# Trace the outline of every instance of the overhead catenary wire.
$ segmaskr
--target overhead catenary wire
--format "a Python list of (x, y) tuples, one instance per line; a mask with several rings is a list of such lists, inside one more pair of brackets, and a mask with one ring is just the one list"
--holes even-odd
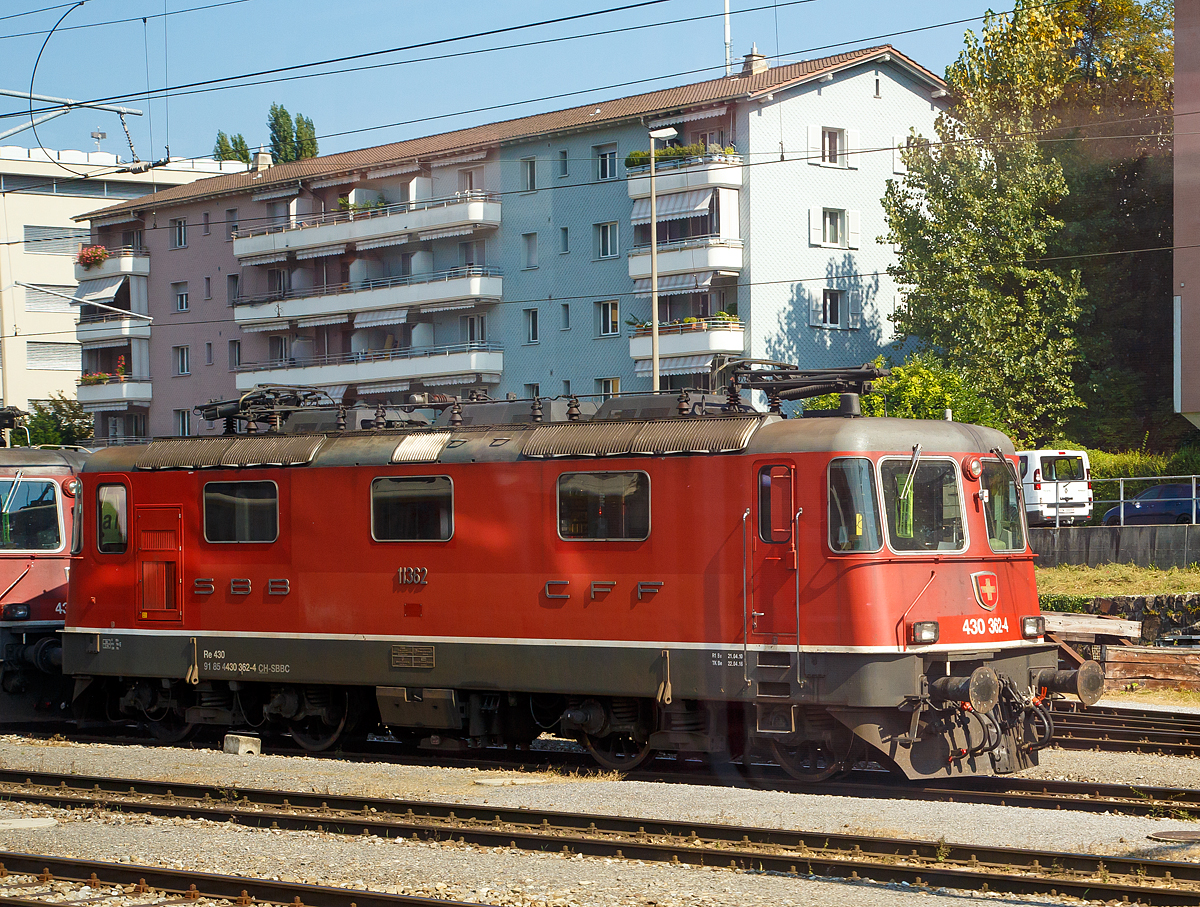
[[(224, 0), (215, 3), (173, 11), (165, 14), (152, 14), (145, 17), (138, 16), (67, 26), (59, 31), (73, 31), (99, 27), (137, 22), (145, 18), (156, 19), (168, 15), (172, 16), (202, 11), (250, 2), (254, 0)], [(47, 34), (46, 29), (26, 32), (0, 35), (0, 41), (28, 37), (35, 37)], [(69, 3), (20, 14), (13, 16), (0, 16), (0, 21), (21, 16), (30, 15), (34, 12), (43, 12), (73, 5)]]

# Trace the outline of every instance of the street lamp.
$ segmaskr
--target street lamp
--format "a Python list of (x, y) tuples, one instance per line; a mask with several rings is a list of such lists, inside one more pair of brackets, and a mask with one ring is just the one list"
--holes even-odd
[(671, 126), (650, 132), (650, 215), (651, 239), (651, 275), (650, 279), (651, 293), (651, 338), (652, 388), (654, 392), (659, 392), (660, 386), (658, 286), (657, 233), (655, 174), (655, 153), (657, 140), (670, 140), (678, 134), (677, 130)]

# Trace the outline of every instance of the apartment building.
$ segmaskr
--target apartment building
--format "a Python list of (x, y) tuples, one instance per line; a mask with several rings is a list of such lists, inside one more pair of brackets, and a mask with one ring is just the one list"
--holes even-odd
[(77, 216), (102, 204), (142, 197), (158, 188), (185, 184), (232, 168), (209, 159), (176, 161), (147, 173), (129, 173), (117, 155), (111, 153), (0, 146), (0, 401), (27, 410), (31, 401), (48, 399), (53, 393), (74, 397), (81, 367), (81, 347), (76, 335), (77, 308), (69, 300), (77, 285), (75, 256), (89, 238), (89, 231), (75, 222)]
[(145, 276), (150, 325), (131, 323), (83, 367), (108, 374), (117, 355), (127, 356), (126, 381), (81, 387), (104, 435), (108, 413), (144, 413), (151, 434), (194, 434), (220, 430), (194, 421), (192, 406), (264, 383), (318, 385), (335, 399), (402, 402), (415, 392), (533, 396), (609, 394), (650, 388), (650, 224), (648, 167), (629, 153), (650, 148), (649, 130), (675, 128), (674, 144), (698, 147), (658, 165), (656, 184), (663, 385), (702, 386), (715, 353), (788, 360), (809, 367), (862, 363), (892, 340), (888, 318), (899, 292), (884, 273), (893, 251), (875, 240), (886, 231), (879, 199), (903, 167), (897, 149), (913, 129), (928, 135), (946, 100), (942, 81), (887, 45), (775, 68), (753, 52), (734, 76), (274, 167), (262, 155), (248, 172), (220, 176), (90, 213), (93, 241), (114, 248), (139, 231), (153, 267)]
[(1200, 139), (1194, 127), (1196, 112), (1200, 103), (1200, 5), (1181, 3), (1175, 8), (1174, 159), (1174, 240), (1173, 265), (1175, 289), (1173, 299), (1174, 325), (1174, 409), (1200, 428)]

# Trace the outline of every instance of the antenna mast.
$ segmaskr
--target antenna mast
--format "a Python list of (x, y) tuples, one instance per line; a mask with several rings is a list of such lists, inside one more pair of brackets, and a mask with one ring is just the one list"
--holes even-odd
[(725, 74), (727, 77), (732, 75), (732, 48), (730, 26), (730, 19), (729, 0), (725, 0), (724, 5), (724, 33), (725, 55)]

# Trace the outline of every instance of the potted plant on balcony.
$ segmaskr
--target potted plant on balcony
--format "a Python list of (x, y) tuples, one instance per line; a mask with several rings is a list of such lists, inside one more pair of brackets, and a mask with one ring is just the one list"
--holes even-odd
[(112, 377), (107, 373), (100, 372), (98, 373), (86, 373), (81, 376), (80, 381), (80, 386), (91, 386), (105, 384)]
[(77, 254), (76, 262), (86, 270), (91, 269), (92, 267), (101, 265), (110, 256), (107, 248), (101, 245), (83, 246)]
[(118, 356), (115, 372), (117, 379), (122, 382), (125, 381), (126, 369), (124, 355)]

